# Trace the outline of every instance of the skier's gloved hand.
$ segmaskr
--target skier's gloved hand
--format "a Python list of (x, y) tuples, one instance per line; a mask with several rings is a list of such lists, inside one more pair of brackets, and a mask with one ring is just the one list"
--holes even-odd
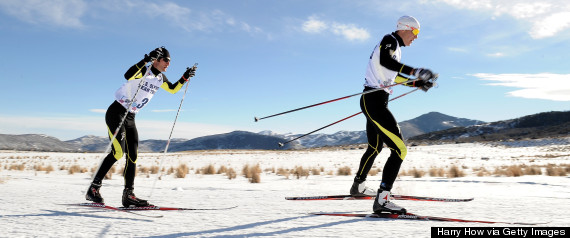
[(429, 91), (428, 90), (434, 86), (434, 83), (430, 81), (426, 81), (420, 80), (415, 82), (415, 86), (421, 89), (425, 92)]
[(428, 69), (421, 68), (418, 68), (414, 69), (414, 76), (423, 81), (428, 81), (434, 77), (434, 75), (432, 71)]
[(156, 48), (156, 49), (152, 51), (147, 55), (145, 55), (145, 59), (149, 59), (147, 60), (149, 61), (155, 60), (163, 56), (162, 48)]
[(195, 73), (197, 69), (197, 66), (192, 66), (194, 67), (187, 67), (187, 69), (183, 75), (183, 77), (187, 82), (191, 77), (195, 76)]

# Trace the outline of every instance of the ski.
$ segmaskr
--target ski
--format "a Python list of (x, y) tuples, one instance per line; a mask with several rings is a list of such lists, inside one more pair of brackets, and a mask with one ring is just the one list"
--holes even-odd
[[(60, 204), (63, 205), (79, 206), (88, 207), (95, 207), (108, 209), (110, 210), (127, 211), (196, 211), (205, 210), (203, 211), (210, 210), (226, 210), (236, 208), (237, 206), (218, 208), (193, 208), (171, 207), (153, 206), (133, 207), (115, 207), (107, 205), (103, 203), (79, 203), (75, 204)], [(140, 213), (135, 213), (138, 214)]]
[(369, 218), (378, 219), (376, 218), (387, 219), (404, 219), (409, 220), (432, 221), (453, 222), (476, 223), (497, 224), (524, 225), (531, 225), (548, 224), (546, 223), (531, 223), (511, 222), (495, 221), (473, 220), (469, 220), (453, 218), (442, 217), (428, 216), (423, 216), (410, 213), (402, 214), (395, 214), (385, 213), (375, 214), (377, 213), (370, 214), (348, 213), (312, 213), (312, 215), (333, 216), (356, 217)]
[[(341, 195), (326, 195), (324, 196), (318, 196), (296, 197), (286, 197), (285, 200), (306, 200), (304, 201), (313, 200), (368, 200), (375, 199), (375, 196), (363, 196)], [(447, 198), (425, 197), (418, 196), (400, 195), (392, 195), (393, 200), (402, 200), (425, 201), (448, 202), (466, 202), (474, 200), (474, 198)]]
[(162, 215), (154, 215), (137, 213), (132, 211), (126, 210), (119, 207), (115, 207), (107, 205), (103, 203), (76, 203), (72, 204), (60, 204), (58, 205), (77, 206), (93, 208), (98, 208), (127, 213), (136, 215), (141, 216), (153, 218), (161, 218), (164, 216)]
[(227, 210), (232, 209), (238, 207), (236, 206), (220, 208), (189, 208), (171, 207), (151, 206), (146, 206), (144, 207), (118, 207), (118, 209), (126, 211), (142, 211), (146, 210), (155, 211), (186, 211), (193, 210), (191, 211), (211, 210)]

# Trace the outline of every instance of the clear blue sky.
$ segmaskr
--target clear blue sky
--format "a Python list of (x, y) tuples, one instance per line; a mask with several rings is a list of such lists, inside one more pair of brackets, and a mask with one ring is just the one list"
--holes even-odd
[[(81, 0), (1, 0), (0, 5), (0, 43), (1, 47), (0, 80), (4, 89), (0, 96), (0, 134), (46, 134), (65, 140), (87, 135), (105, 136), (104, 112), (113, 100), (115, 91), (124, 82), (123, 73), (152, 49), (163, 45), (171, 52), (172, 62), (165, 74), (172, 80), (178, 79), (187, 66), (200, 63), (196, 76), (192, 79), (173, 137), (186, 139), (236, 130), (305, 133), (360, 111), (357, 97), (257, 122), (253, 121), (254, 116), (260, 117), (335, 98), (361, 92), (368, 56), (382, 36), (395, 30), (396, 20), (403, 15), (412, 15), (422, 23), (419, 37), (411, 46), (402, 49), (402, 62), (411, 66), (429, 68), (440, 74), (439, 86), (426, 93), (417, 92), (392, 102), (390, 108), (398, 121), (408, 120), (435, 110), (452, 116), (493, 122), (541, 112), (570, 110), (570, 7), (566, 1), (514, 0), (459, 1), (445, 0), (434, 1), (414, 0), (374, 1), (292, 0), (276, 1), (254, 0), (183, 1)], [(140, 139), (167, 139), (183, 92), (173, 95), (161, 90), (137, 116)], [(360, 116), (336, 125), (322, 132), (364, 130), (364, 118)], [(394, 95), (406, 92), (409, 88), (401, 86)]]

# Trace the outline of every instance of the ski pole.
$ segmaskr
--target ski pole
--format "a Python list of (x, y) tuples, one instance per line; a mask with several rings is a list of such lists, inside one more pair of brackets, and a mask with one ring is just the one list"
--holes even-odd
[[(337, 121), (320, 128), (305, 134), (290, 140), (283, 143), (278, 143), (279, 145), (279, 147), (283, 147), (284, 145), (309, 135), (326, 128), (336, 124), (353, 117), (358, 115), (362, 113), (363, 112), (359, 112), (354, 114)], [(417, 88), (415, 89), (403, 94), (389, 100), (390, 101), (392, 101), (419, 90), (419, 88)]]
[(338, 98), (307, 106), (302, 107), (279, 113), (259, 118), (258, 117), (254, 117), (255, 122), (265, 119), (285, 114), (305, 109), (317, 106), (322, 105), (333, 102), (338, 101), (349, 98), (355, 96), (362, 95), (370, 93), (389, 88), (399, 85), (403, 84), (410, 83), (420, 80), (421, 79), (412, 79), (414, 80), (409, 80), (402, 82), (393, 84), (367, 91), (354, 94)]
[(363, 112), (359, 112), (357, 113), (352, 115), (344, 118), (335, 122), (320, 128), (305, 134), (295, 138), (283, 143), (278, 143), (279, 145), (279, 147), (283, 147), (284, 145), (296, 140), (314, 133), (321, 130), (348, 119), (358, 115), (362, 113)]
[[(179, 106), (174, 122), (172, 126), (171, 131), (164, 150), (163, 154), (166, 154), (170, 143), (174, 128), (177, 121), (178, 116), (186, 94), (190, 83), (190, 78), (189, 78), (187, 83), (186, 84), (185, 90), (180, 103)], [(153, 192), (157, 181), (162, 175), (162, 166), (164, 158), (164, 155), (160, 160), (158, 171), (159, 174), (155, 179), (153, 183), (149, 197), (149, 198), (152, 197)], [(194, 63), (193, 69), (197, 67), (198, 63)]]
[[(190, 79), (188, 79), (188, 81), (186, 85), (185, 90), (180, 103), (175, 119), (167, 142), (164, 152), (166, 155), (169, 145), (176, 122), (182, 105), (190, 83)], [(195, 63), (193, 67), (194, 68), (196, 68), (198, 64), (199, 63)], [(189, 69), (188, 67), (187, 69)]]

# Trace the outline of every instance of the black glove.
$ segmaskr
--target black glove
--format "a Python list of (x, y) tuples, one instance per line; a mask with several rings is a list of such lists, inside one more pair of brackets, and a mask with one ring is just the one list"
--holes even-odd
[(431, 70), (422, 68), (417, 68), (415, 69), (414, 70), (414, 76), (415, 76), (419, 79), (423, 81), (428, 81), (434, 77), (434, 75)]
[(421, 89), (425, 92), (426, 92), (435, 85), (434, 84), (434, 83), (430, 81), (427, 81), (419, 80), (415, 82), (415, 86)]
[(191, 77), (195, 76), (195, 71), (196, 73), (197, 66), (192, 66), (194, 67), (187, 67), (187, 69), (183, 75), (183, 77), (187, 82)]
[(156, 49), (152, 51), (148, 54), (145, 54), (145, 59), (144, 57), (145, 62), (149, 62), (157, 59), (163, 56), (162, 48), (156, 48)]

